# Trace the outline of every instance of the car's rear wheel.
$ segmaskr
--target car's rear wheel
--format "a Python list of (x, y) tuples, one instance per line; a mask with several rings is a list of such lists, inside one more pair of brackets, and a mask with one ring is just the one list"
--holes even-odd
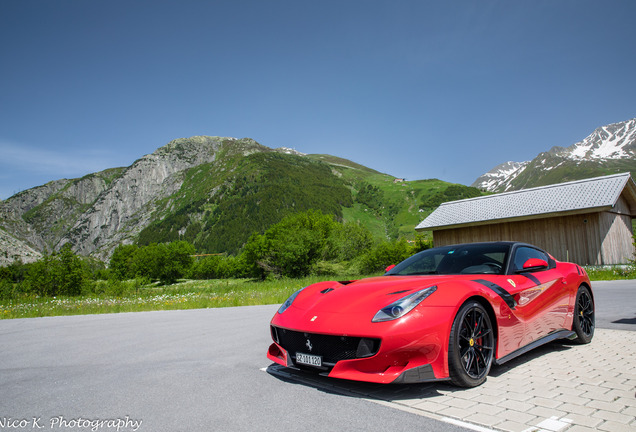
[(590, 343), (593, 337), (595, 326), (595, 313), (594, 302), (589, 289), (582, 284), (577, 293), (574, 313), (573, 326), (572, 330), (576, 333), (577, 337), (574, 341), (576, 343), (585, 344)]
[(464, 304), (457, 313), (452, 326), (449, 342), (449, 371), (451, 382), (455, 385), (462, 387), (474, 387), (484, 383), (489, 372), (494, 358), (495, 342), (494, 330), (488, 313), (480, 303), (475, 301), (471, 301)]

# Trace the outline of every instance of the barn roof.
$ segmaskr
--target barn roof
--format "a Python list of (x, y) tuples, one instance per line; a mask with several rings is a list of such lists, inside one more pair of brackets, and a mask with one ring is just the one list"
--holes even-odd
[(636, 216), (636, 186), (629, 173), (618, 174), (528, 189), (443, 203), (415, 228), (419, 231), (440, 228), (449, 228), (459, 226), (480, 225), (498, 222), (564, 215), (569, 214), (598, 212), (611, 209), (625, 190), (632, 216)]

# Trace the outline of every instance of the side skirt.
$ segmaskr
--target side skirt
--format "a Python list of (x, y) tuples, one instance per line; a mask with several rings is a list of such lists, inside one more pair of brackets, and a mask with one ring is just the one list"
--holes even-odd
[(546, 336), (536, 340), (525, 346), (499, 359), (495, 359), (495, 364), (500, 365), (505, 363), (540, 346), (559, 339), (569, 339), (571, 340), (576, 338), (576, 333), (570, 330), (560, 330)]

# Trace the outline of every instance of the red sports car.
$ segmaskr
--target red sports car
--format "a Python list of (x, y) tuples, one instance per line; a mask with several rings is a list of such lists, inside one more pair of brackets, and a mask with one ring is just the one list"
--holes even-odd
[(595, 327), (594, 301), (589, 277), (579, 265), (557, 261), (546, 252), (532, 245), (515, 242), (492, 242), (439, 247), (420, 252), (391, 268), (382, 276), (352, 281), (332, 281), (313, 284), (294, 293), (280, 308), (271, 321), (271, 333), (274, 343), (268, 348), (268, 358), (284, 366), (317, 371), (331, 377), (380, 383), (417, 383), (446, 379), (461, 387), (474, 387), (484, 382), (493, 363), (501, 364), (538, 346), (557, 339), (567, 338), (579, 343), (590, 343)]

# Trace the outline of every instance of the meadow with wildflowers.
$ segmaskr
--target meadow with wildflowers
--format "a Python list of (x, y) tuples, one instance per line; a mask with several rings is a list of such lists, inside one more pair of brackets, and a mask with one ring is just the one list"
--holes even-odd
[(161, 286), (156, 284), (150, 284), (140, 287), (136, 281), (128, 281), (118, 294), (109, 294), (73, 296), (58, 296), (52, 297), (25, 295), (6, 300), (0, 300), (0, 319), (91, 314), (132, 312), (162, 310), (212, 308), (272, 304), (282, 303), (295, 291), (310, 284), (334, 278), (313, 276), (304, 278), (294, 279), (285, 278), (276, 280), (258, 281), (247, 279), (201, 280), (181, 281), (172, 285)]
[[(90, 314), (113, 313), (166, 310), (230, 307), (282, 303), (294, 292), (300, 288), (320, 281), (337, 279), (342, 280), (359, 278), (364, 276), (354, 276), (334, 278), (333, 276), (310, 276), (302, 278), (286, 278), (265, 280), (243, 279), (183, 280), (171, 285), (161, 285), (142, 280), (123, 281), (116, 290), (106, 289), (100, 294), (90, 294), (78, 296), (49, 296), (24, 295), (0, 301), (0, 319)], [(585, 267), (592, 281), (601, 280), (636, 279), (636, 269), (632, 266), (606, 266), (602, 267)]]
[(615, 280), (636, 279), (636, 266), (633, 264), (629, 265), (586, 266), (585, 268), (591, 281), (598, 280)]

